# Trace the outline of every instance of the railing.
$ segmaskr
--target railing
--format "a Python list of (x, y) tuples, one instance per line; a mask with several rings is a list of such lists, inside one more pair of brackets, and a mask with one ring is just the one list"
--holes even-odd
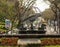
[(49, 37), (53, 38), (60, 37), (60, 34), (49, 35), (43, 34), (15, 34), (17, 35), (10, 34), (12, 35), (4, 34), (0, 34), (0, 37), (13, 37), (24, 38), (45, 38), (43, 37), (48, 38), (48, 37), (51, 38)]

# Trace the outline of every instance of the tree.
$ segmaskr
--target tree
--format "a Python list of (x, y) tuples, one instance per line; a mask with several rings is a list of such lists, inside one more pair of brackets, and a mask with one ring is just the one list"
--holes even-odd
[(60, 0), (42, 0), (45, 2), (50, 1), (48, 2), (53, 3), (53, 1), (57, 1), (56, 2), (58, 5), (60, 2)]
[[(17, 27), (20, 29), (22, 22), (22, 20), (27, 17), (31, 14), (32, 14), (32, 11), (34, 13), (33, 9), (32, 8), (32, 7), (35, 3), (36, 0), (18, 0), (20, 1), (16, 1), (15, 6), (16, 11), (17, 10), (16, 16), (18, 19), (18, 23)], [(23, 18), (23, 17), (24, 17), (25, 18)]]
[(16, 11), (13, 7), (15, 6), (9, 2), (8, 2), (5, 0), (0, 0), (0, 22), (5, 22), (5, 18), (6, 19), (12, 20), (11, 21), (13, 24), (15, 20), (13, 16), (15, 15)]
[(60, 5), (59, 7), (60, 3), (60, 0), (48, 0), (51, 4), (51, 8), (52, 10), (55, 14), (55, 21), (59, 22), (58, 23), (59, 32), (60, 34)]
[(6, 0), (0, 0), (0, 15), (1, 17), (0, 18), (1, 22), (3, 18), (3, 22), (6, 18), (9, 18), (14, 14), (12, 10), (12, 5), (6, 2)]
[[(25, 18), (29, 16), (30, 14), (34, 13), (32, 6), (33, 6), (36, 0), (18, 0), (20, 1), (16, 0), (15, 1), (15, 3), (11, 3), (10, 1), (6, 0), (0, 0), (0, 21), (3, 21), (4, 23), (5, 19), (10, 19), (12, 23), (13, 26), (12, 25), (12, 29), (15, 23), (16, 22), (17, 24), (16, 20), (17, 22), (18, 20), (18, 27), (20, 27), (21, 21)], [(7, 3), (7, 1), (8, 1), (8, 2)]]
[[(52, 10), (51, 9), (51, 8), (47, 9), (46, 10), (42, 12), (42, 17), (45, 19), (51, 19), (51, 21), (54, 17), (54, 14)], [(51, 13), (51, 14), (50, 15), (50, 13)]]

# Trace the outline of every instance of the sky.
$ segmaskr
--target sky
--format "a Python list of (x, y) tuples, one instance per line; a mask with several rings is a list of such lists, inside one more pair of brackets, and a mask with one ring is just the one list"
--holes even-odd
[(42, 1), (44, 0), (37, 0), (35, 4), (35, 6), (39, 8), (42, 13), (45, 9), (49, 8), (49, 5), (44, 2)]

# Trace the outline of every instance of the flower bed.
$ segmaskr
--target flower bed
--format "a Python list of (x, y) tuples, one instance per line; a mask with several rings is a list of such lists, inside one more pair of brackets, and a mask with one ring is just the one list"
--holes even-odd
[(60, 45), (60, 38), (42, 38), (41, 41), (41, 45)]
[(13, 37), (9, 38), (7, 38), (3, 37), (5, 38), (0, 38), (0, 45), (17, 45), (18, 38)]

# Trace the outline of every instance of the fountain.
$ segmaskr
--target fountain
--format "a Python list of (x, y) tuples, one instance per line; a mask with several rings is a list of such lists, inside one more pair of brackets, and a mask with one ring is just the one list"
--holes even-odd
[[(47, 26), (43, 24), (42, 23), (42, 27), (39, 27), (38, 30), (34, 30), (33, 26), (34, 28), (33, 23), (39, 16), (40, 18), (41, 14), (39, 13), (37, 13), (35, 14), (31, 16), (30, 16), (22, 21), (21, 27), (21, 31), (20, 29), (19, 34), (45, 34), (46, 31), (43, 29)], [(26, 22), (24, 21), (29, 21), (31, 26), (29, 30), (26, 29), (28, 28), (24, 28), (24, 26), (23, 22)]]

